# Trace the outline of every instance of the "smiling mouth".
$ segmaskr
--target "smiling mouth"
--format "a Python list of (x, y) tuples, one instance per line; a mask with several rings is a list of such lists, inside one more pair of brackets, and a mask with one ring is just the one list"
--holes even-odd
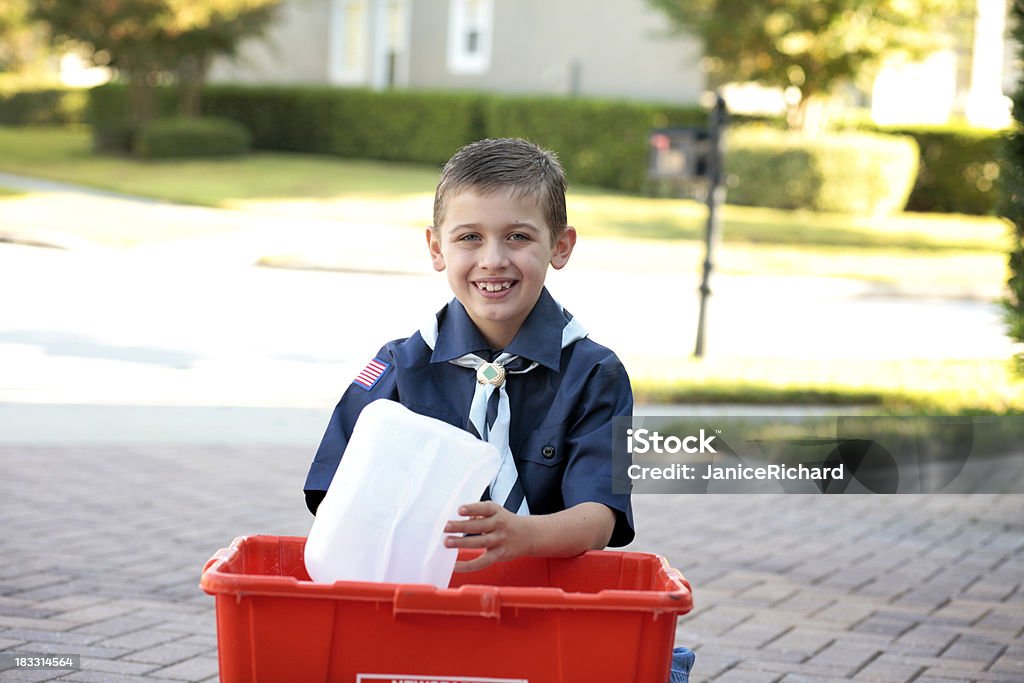
[(500, 292), (506, 290), (515, 285), (518, 281), (510, 280), (504, 281), (479, 281), (474, 283), (478, 290), (483, 292), (494, 293)]

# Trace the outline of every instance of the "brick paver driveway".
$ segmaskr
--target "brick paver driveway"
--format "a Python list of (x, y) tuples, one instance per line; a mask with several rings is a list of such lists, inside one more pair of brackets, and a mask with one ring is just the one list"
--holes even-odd
[[(632, 549), (662, 553), (695, 584), (697, 608), (679, 622), (678, 639), (699, 653), (693, 681), (807, 682), (842, 680), (936, 683), (943, 681), (1024, 681), (1024, 496), (902, 496), (898, 497), (720, 496), (637, 496), (635, 503), (640, 532)], [(196, 588), (203, 561), (238, 534), (305, 535), (311, 519), (303, 507), (300, 490), (310, 450), (290, 447), (166, 445), (93, 445), (0, 446), (0, 651), (81, 654), (81, 672), (0, 672), (0, 682), (50, 680), (113, 683), (136, 681), (215, 681), (217, 669), (213, 601)]]

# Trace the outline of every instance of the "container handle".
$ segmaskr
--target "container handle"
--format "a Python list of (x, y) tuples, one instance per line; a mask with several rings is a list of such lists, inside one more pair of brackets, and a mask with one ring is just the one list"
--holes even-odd
[(398, 587), (395, 592), (393, 609), (396, 616), (402, 614), (443, 614), (500, 619), (501, 609), (499, 593), (496, 588), (484, 586), (467, 586), (454, 590), (441, 591), (431, 586), (410, 585)]
[(215, 553), (205, 564), (202, 573), (206, 573), (214, 565), (220, 563), (226, 563), (236, 555), (238, 551), (238, 549), (235, 545), (231, 547), (223, 548), (218, 549)]

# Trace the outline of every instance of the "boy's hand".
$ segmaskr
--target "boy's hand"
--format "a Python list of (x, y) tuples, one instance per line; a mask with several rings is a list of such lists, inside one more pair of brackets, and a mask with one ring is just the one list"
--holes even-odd
[(455, 571), (464, 572), (480, 570), (498, 561), (505, 561), (528, 555), (546, 557), (572, 557), (590, 549), (604, 548), (611, 536), (615, 523), (615, 515), (607, 506), (594, 502), (584, 502), (562, 511), (549, 514), (518, 516), (492, 501), (463, 504), (458, 512), (469, 519), (449, 521), (444, 531), (451, 534), (466, 533), (475, 535), (466, 537), (446, 536), (444, 543), (448, 548), (483, 548), (486, 552), (473, 560), (456, 562)]
[(449, 536), (445, 538), (445, 546), (451, 548), (482, 548), (486, 551), (480, 556), (470, 561), (456, 561), (455, 572), (466, 572), (480, 570), (498, 561), (504, 561), (530, 554), (530, 517), (516, 515), (491, 500), (464, 505), (459, 508), (459, 514), (470, 518), (465, 520), (454, 520), (447, 523), (445, 533), (454, 533), (476, 534), (471, 536)]

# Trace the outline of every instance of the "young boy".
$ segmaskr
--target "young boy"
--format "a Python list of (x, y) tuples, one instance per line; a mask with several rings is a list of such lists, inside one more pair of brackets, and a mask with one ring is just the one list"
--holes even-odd
[[(333, 477), (362, 407), (379, 397), (399, 401), (411, 410), (465, 429), (494, 444), (503, 455), (501, 469), (481, 501), (467, 501), (458, 512), (467, 519), (449, 521), (445, 530), (447, 547), (485, 549), (478, 558), (456, 563), (456, 571), (474, 571), (498, 561), (524, 556), (571, 557), (587, 550), (629, 544), (635, 535), (629, 494), (615, 494), (612, 489), (612, 417), (632, 415), (633, 401), (628, 375), (614, 353), (588, 338), (583, 326), (553, 299), (544, 286), (548, 266), (561, 270), (568, 262), (576, 241), (576, 230), (567, 224), (564, 173), (554, 155), (520, 139), (487, 139), (463, 147), (445, 165), (435, 194), (433, 224), (425, 233), (433, 268), (445, 272), (455, 298), (413, 336), (387, 343), (348, 388), (335, 409), (305, 482), (306, 504), (314, 514)], [(674, 654), (671, 682), (685, 682), (694, 656), (683, 648)]]
[[(612, 352), (589, 339), (581, 325), (550, 296), (544, 286), (548, 265), (560, 269), (567, 264), (576, 241), (576, 230), (566, 224), (564, 173), (553, 155), (523, 140), (493, 139), (470, 144), (456, 153), (444, 168), (435, 196), (433, 224), (425, 236), (434, 269), (445, 272), (455, 297), (426, 327), (408, 338), (387, 343), (346, 392), (336, 408), (304, 485), (308, 507), (314, 512), (329, 485), (362, 407), (379, 397), (395, 400), (418, 412), (472, 431), (496, 445), (503, 454), (503, 467), (484, 502), (467, 501), (459, 513), (470, 519), (450, 521), (445, 542), (449, 547), (486, 549), (479, 558), (456, 565), (460, 572), (525, 555), (569, 557), (590, 549), (627, 545), (634, 535), (629, 495), (612, 493), (612, 417), (632, 414), (632, 393), (624, 367)], [(482, 377), (487, 368), (500, 377)]]

